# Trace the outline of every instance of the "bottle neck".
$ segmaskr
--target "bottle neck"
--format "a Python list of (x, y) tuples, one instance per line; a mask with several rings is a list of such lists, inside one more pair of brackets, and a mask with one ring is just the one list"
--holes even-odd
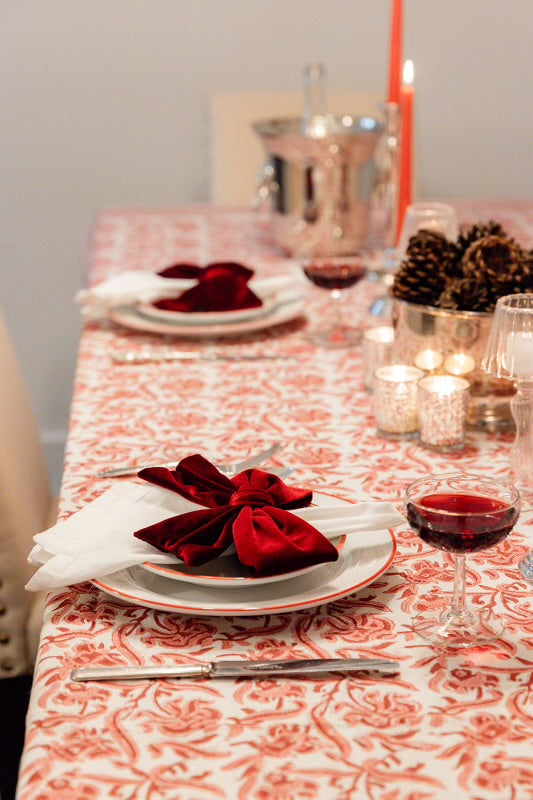
[(322, 63), (311, 63), (305, 66), (304, 75), (304, 90), (303, 129), (304, 134), (315, 138), (326, 135), (330, 127), (330, 118), (327, 111), (326, 76), (326, 69)]
[(304, 119), (309, 120), (317, 116), (325, 116), (327, 112), (326, 87), (326, 70), (323, 64), (319, 63), (312, 63), (305, 66), (304, 74)]

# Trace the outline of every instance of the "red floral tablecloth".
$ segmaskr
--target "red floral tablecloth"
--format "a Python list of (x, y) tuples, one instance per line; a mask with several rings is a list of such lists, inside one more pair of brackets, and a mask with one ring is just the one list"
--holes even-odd
[[(527, 548), (533, 513), (528, 512), (508, 539), (492, 550), (470, 556), (466, 562), (471, 603), (490, 603), (507, 618), (506, 633), (490, 647), (454, 655), (438, 654), (412, 633), (409, 622), (417, 611), (441, 603), (453, 582), (452, 560), (422, 544), (405, 526), (396, 530), (398, 552), (390, 568), (369, 587), (330, 605), (288, 614), (251, 617), (191, 617), (120, 603), (85, 583), (52, 594), (48, 602), (29, 715), (17, 800), (294, 800), (371, 798), (375, 800), (529, 800), (533, 797), (532, 710), (533, 625), (530, 590), (515, 567)], [(469, 470), (499, 477), (507, 472), (512, 434), (469, 431), (464, 451), (444, 456), (424, 450), (417, 442), (391, 442), (376, 437), (369, 397), (363, 386), (360, 350), (316, 350), (304, 339), (305, 324), (297, 320), (281, 328), (214, 347), (292, 353), (298, 361), (166, 364), (121, 367), (111, 364), (108, 351), (162, 344), (155, 335), (137, 333), (110, 323), (87, 325), (81, 339), (61, 500), (62, 517), (74, 512), (112, 485), (94, 475), (107, 466), (179, 457), (195, 451), (232, 461), (280, 438), (287, 444), (274, 462), (296, 466), (291, 482), (347, 498), (400, 499), (407, 483), (430, 472)], [(116, 210), (100, 213), (94, 229), (88, 281), (95, 282), (124, 269), (160, 269), (177, 259), (205, 262), (225, 258), (244, 261), (260, 271), (283, 270), (286, 260), (272, 243), (267, 219), (244, 210), (191, 207), (167, 210)], [(367, 677), (223, 681), (196, 680), (75, 684), (68, 677), (74, 666), (217, 660), (221, 656), (239, 658), (286, 658), (380, 656), (401, 660), (401, 675), (379, 680)], [(461, 221), (473, 222), (494, 217), (524, 244), (533, 245), (533, 207), (518, 203), (456, 203)], [(363, 320), (377, 285), (366, 281), (345, 293), (346, 313)], [(309, 298), (309, 317), (320, 314), (321, 291), (313, 289)]]

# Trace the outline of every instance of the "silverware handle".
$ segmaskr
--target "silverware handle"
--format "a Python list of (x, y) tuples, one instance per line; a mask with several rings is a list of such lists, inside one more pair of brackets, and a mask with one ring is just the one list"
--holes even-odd
[(132, 666), (98, 667), (78, 668), (73, 670), (70, 677), (73, 681), (80, 682), (94, 680), (115, 680), (120, 681), (137, 679), (188, 677), (208, 677), (211, 672), (211, 664), (191, 664), (193, 665), (147, 666)]

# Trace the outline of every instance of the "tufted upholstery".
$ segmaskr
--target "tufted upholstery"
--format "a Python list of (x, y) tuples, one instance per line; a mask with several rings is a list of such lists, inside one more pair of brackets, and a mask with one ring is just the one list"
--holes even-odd
[(55, 519), (55, 503), (50, 494), (45, 463), (36, 422), (31, 407), (25, 384), (12, 346), (3, 316), (0, 311), (0, 679), (31, 673), (41, 627), (44, 596), (26, 592), (24, 588), (32, 570), (27, 561), (34, 534), (52, 525)]

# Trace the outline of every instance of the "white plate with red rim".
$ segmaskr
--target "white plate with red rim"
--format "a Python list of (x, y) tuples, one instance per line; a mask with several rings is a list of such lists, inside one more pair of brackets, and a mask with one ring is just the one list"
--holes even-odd
[(396, 542), (390, 530), (376, 530), (347, 537), (347, 542), (338, 561), (327, 563), (304, 575), (286, 580), (243, 589), (200, 586), (159, 576), (137, 566), (119, 571), (103, 578), (92, 580), (93, 585), (115, 599), (128, 604), (192, 616), (251, 616), (287, 613), (338, 601), (371, 584), (388, 569), (396, 554)]
[(186, 324), (173, 322), (166, 317), (158, 319), (141, 314), (137, 305), (121, 306), (109, 309), (108, 315), (111, 320), (130, 329), (153, 333), (199, 339), (205, 338), (242, 335), (264, 330), (289, 322), (303, 315), (305, 304), (303, 294), (293, 294), (287, 299), (281, 300), (269, 311), (258, 316), (244, 320), (231, 322), (204, 324)]
[(152, 303), (140, 302), (136, 307), (140, 314), (150, 319), (178, 325), (224, 325), (256, 319), (271, 313), (279, 303), (277, 295), (273, 294), (263, 298), (262, 304), (256, 307), (222, 311), (182, 312), (163, 309), (159, 308)]
[[(159, 570), (147, 569), (146, 564), (126, 569), (92, 581), (94, 585), (116, 599), (135, 605), (197, 616), (248, 616), (260, 614), (284, 613), (313, 607), (340, 599), (370, 584), (388, 569), (396, 553), (396, 541), (389, 529), (348, 534), (335, 540), (344, 542), (338, 560), (304, 569), (292, 575), (275, 576), (271, 581), (250, 577), (234, 586), (214, 584), (209, 580), (184, 580), (176, 575), (164, 576)], [(321, 493), (314, 493), (316, 503), (327, 500), (328, 504), (351, 505), (347, 501)]]

